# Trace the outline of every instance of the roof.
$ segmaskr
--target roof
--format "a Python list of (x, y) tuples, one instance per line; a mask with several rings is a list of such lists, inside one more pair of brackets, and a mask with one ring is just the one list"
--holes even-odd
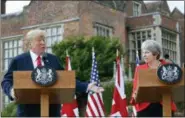
[(151, 2), (145, 3), (146, 7), (148, 12), (155, 12), (159, 9), (162, 2), (163, 1), (154, 1), (156, 2)]
[(172, 16), (175, 12), (180, 14), (180, 15), (184, 16), (184, 15), (179, 9), (175, 7), (172, 12), (171, 14)]
[(17, 12), (5, 14), (1, 14), (0, 17), (3, 18), (9, 18), (12, 17), (10, 18), (21, 15), (23, 12), (24, 11), (17, 11)]
[(124, 9), (126, 5), (126, 2), (128, 1), (118, 0), (114, 1), (102, 0), (96, 0), (92, 2), (95, 2), (101, 5), (106, 6), (110, 8), (112, 8), (120, 11), (124, 11)]

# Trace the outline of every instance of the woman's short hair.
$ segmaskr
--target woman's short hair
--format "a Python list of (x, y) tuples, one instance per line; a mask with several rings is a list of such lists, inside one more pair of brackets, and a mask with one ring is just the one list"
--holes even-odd
[(142, 50), (146, 50), (150, 51), (153, 55), (157, 55), (157, 59), (159, 59), (162, 52), (162, 47), (161, 46), (157, 41), (153, 40), (145, 40), (142, 44), (141, 48)]
[(30, 30), (26, 35), (26, 39), (30, 42), (35, 39), (35, 37), (39, 35), (39, 34), (43, 34), (45, 40), (46, 34), (47, 33), (43, 30), (39, 29), (32, 29), (34, 30)]

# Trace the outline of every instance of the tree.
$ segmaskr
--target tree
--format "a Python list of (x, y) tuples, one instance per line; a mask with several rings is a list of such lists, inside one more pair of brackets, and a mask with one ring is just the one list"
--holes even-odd
[[(76, 71), (76, 75), (78, 76), (81, 81), (88, 81), (90, 78), (91, 67), (92, 59), (92, 47), (94, 47), (96, 55), (96, 59), (97, 59), (99, 73), (100, 79), (101, 81), (105, 81), (111, 79), (113, 74), (113, 62), (115, 61), (116, 57), (116, 52), (117, 48), (122, 54), (123, 50), (123, 46), (120, 44), (120, 40), (116, 38), (111, 38), (105, 37), (95, 36), (88, 38), (83, 37), (85, 36), (78, 36), (76, 37), (69, 37), (60, 42), (60, 43), (53, 45), (52, 50), (53, 48), (53, 53), (57, 55), (61, 61), (62, 62), (64, 62), (66, 55), (65, 51), (68, 50), (69, 54), (71, 58), (71, 62), (72, 68)], [(65, 64), (66, 63), (62, 63), (63, 67)]]

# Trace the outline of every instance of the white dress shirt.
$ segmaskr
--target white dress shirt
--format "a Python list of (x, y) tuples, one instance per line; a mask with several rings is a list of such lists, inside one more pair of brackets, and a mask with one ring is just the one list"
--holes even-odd
[[(37, 66), (37, 59), (38, 55), (34, 53), (34, 52), (30, 50), (30, 54), (34, 68), (38, 67)], [(42, 59), (42, 55), (40, 55), (41, 57), (41, 65), (44, 66), (44, 63)]]

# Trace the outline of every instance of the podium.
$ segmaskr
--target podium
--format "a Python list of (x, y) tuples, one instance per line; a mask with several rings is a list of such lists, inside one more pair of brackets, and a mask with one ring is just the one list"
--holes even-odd
[(41, 106), (41, 115), (42, 117), (46, 117), (49, 116), (49, 104), (60, 104), (70, 102), (74, 99), (75, 89), (76, 84), (75, 83), (75, 71), (56, 71), (57, 75), (57, 80), (55, 84), (51, 86), (45, 87), (38, 85), (32, 81), (31, 76), (32, 71), (14, 71), (13, 74), (13, 80), (14, 84), (13, 85), (15, 92), (16, 99), (16, 103), (21, 104), (40, 104)]
[(161, 102), (162, 100), (163, 108), (163, 116), (171, 116), (171, 100), (175, 101), (176, 102), (184, 101), (184, 69), (182, 69), (183, 73), (182, 75), (182, 79), (178, 83), (169, 85), (170, 84), (165, 84), (161, 82), (158, 78), (157, 73), (157, 69), (142, 69), (138, 70), (138, 81), (136, 91), (136, 97), (135, 99), (137, 103), (142, 102)]

